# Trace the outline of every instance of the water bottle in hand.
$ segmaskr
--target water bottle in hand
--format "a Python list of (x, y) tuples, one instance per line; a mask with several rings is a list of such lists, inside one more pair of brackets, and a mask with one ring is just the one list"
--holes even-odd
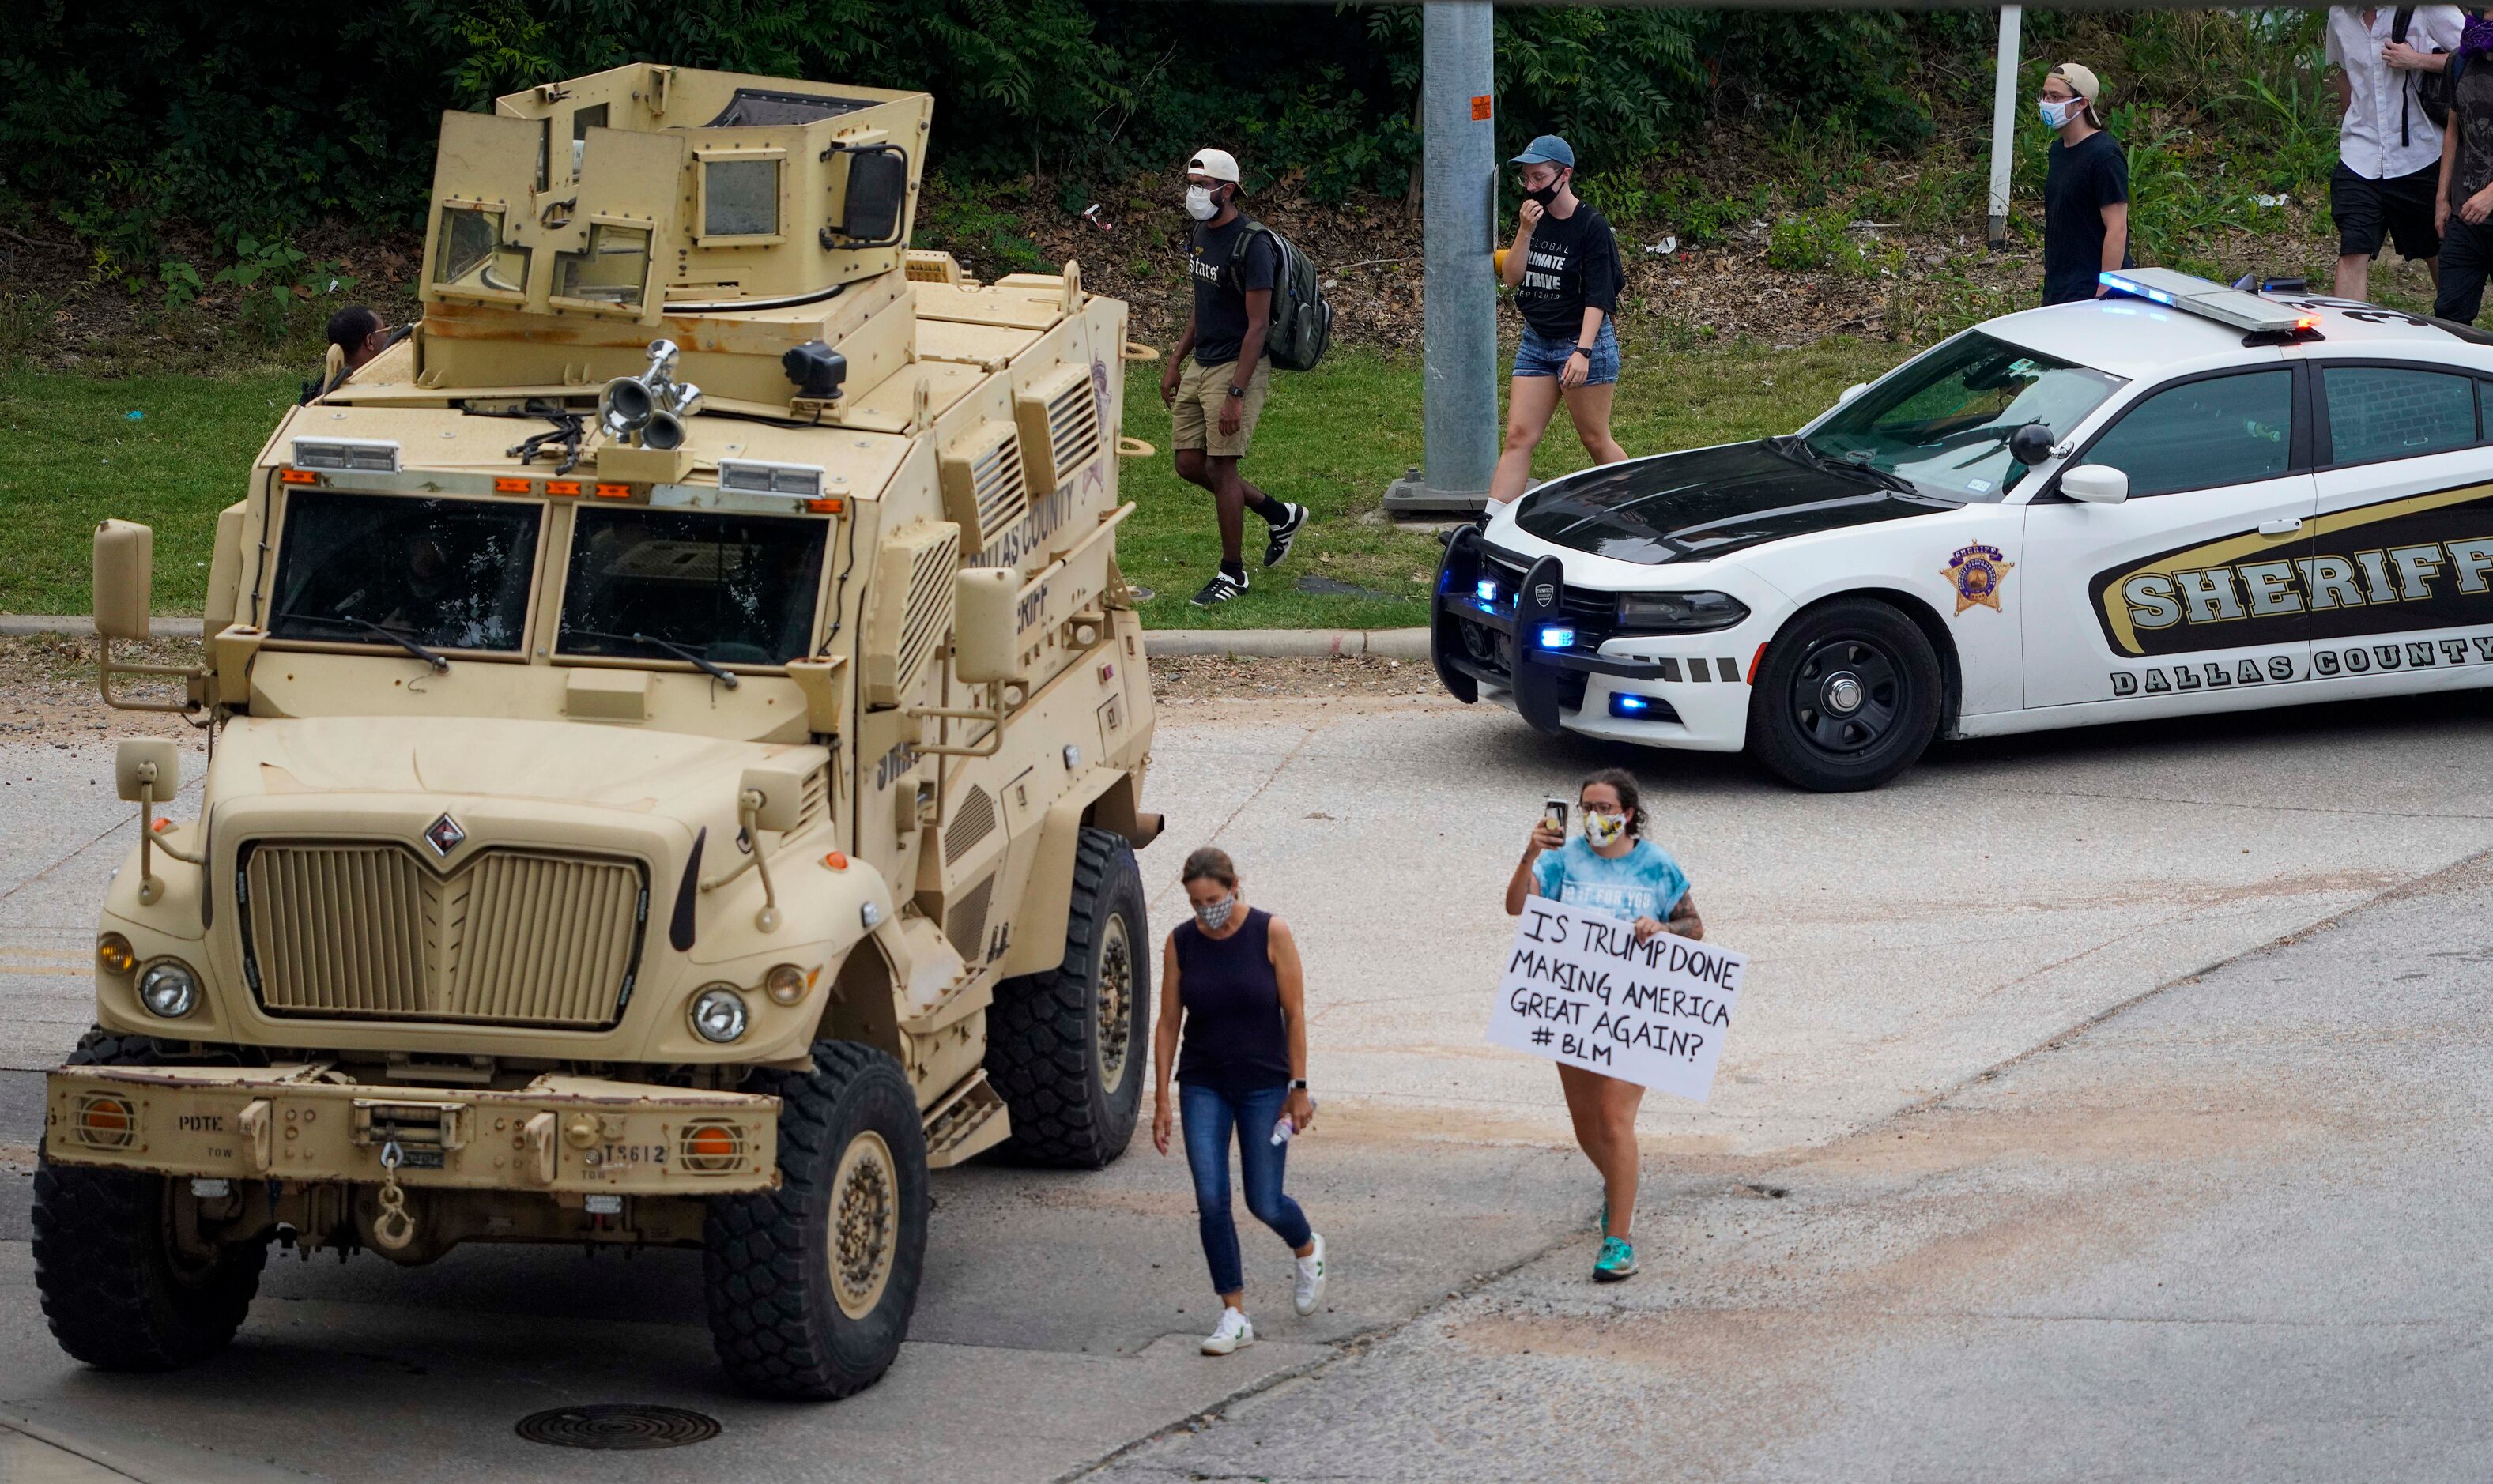
[(1275, 1146), (1284, 1146), (1297, 1132), (1296, 1125), (1286, 1113), (1275, 1124), (1271, 1138), (1271, 1143)]

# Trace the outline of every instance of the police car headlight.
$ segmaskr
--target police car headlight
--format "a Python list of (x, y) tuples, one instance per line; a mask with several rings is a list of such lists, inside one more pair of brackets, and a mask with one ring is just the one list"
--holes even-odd
[(1665, 632), (1707, 632), (1734, 627), (1751, 615), (1749, 608), (1728, 594), (1717, 591), (1623, 595), (1618, 601), (1618, 622), (1621, 629)]
[(188, 1016), (198, 1004), (200, 988), (193, 971), (178, 961), (163, 960), (148, 966), (139, 977), (137, 989), (140, 999), (150, 1013), (162, 1018), (176, 1019)]

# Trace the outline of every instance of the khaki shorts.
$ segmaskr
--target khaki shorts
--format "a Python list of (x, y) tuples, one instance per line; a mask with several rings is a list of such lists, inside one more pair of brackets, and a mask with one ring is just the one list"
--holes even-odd
[(1173, 450), (1204, 450), (1212, 457), (1245, 457), (1269, 388), (1271, 370), (1269, 360), (1259, 364), (1247, 385), (1236, 434), (1222, 434), (1217, 424), (1234, 378), (1235, 363), (1205, 369), (1189, 356), (1184, 364), (1173, 407)]

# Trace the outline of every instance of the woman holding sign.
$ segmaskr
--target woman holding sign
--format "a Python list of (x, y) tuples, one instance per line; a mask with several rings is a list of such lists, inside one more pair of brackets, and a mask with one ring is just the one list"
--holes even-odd
[[(1527, 899), (1535, 895), (1630, 922), (1639, 943), (1664, 931), (1695, 940), (1703, 933), (1685, 874), (1673, 859), (1642, 837), (1648, 822), (1634, 778), (1622, 769), (1604, 769), (1583, 780), (1576, 802), (1582, 832), (1571, 840), (1565, 832), (1567, 806), (1555, 799), (1532, 833), (1507, 888), (1505, 905), (1510, 916), (1521, 914)], [(1632, 1235), (1639, 1170), (1635, 1119), (1645, 1088), (1636, 1083), (1562, 1063), (1556, 1066), (1580, 1147), (1604, 1177), (1603, 1243), (1593, 1275), (1598, 1282), (1617, 1282), (1638, 1270)]]
[(1246, 1311), (1239, 1238), (1231, 1207), (1230, 1144), (1234, 1132), (1247, 1208), (1290, 1246), (1296, 1256), (1294, 1307), (1301, 1317), (1314, 1313), (1326, 1287), (1325, 1244), (1283, 1186), (1288, 1142), (1310, 1127), (1315, 1113), (1306, 1079), (1307, 1046), (1302, 965), (1289, 928), (1267, 911), (1246, 907), (1237, 872), (1225, 851), (1206, 846), (1187, 856), (1181, 876), (1195, 916), (1170, 933), (1164, 955), (1155, 1050), (1156, 1084), (1152, 1132), (1155, 1147), (1165, 1157), (1171, 1144), (1171, 1066), (1181, 1086), (1185, 1146), (1196, 1192), (1201, 1240), (1223, 1311), (1216, 1328), (1200, 1345), (1204, 1354), (1229, 1354), (1256, 1339)]

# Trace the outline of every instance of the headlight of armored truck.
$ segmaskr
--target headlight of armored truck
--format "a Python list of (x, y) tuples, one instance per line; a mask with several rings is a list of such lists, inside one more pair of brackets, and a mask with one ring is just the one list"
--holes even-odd
[(766, 977), (764, 986), (770, 998), (781, 1005), (792, 1006), (801, 1001), (807, 987), (807, 976), (804, 970), (794, 965), (783, 964), (772, 968)]
[(1618, 621), (1622, 629), (1663, 632), (1708, 632), (1733, 627), (1747, 618), (1751, 609), (1730, 595), (1717, 590), (1681, 593), (1628, 594), (1618, 599)]
[(137, 987), (139, 997), (151, 1014), (166, 1019), (180, 1019), (192, 1013), (199, 1001), (198, 984), (193, 971), (179, 961), (164, 960), (149, 965), (140, 975)]
[(714, 986), (703, 991), (694, 1000), (691, 1009), (691, 1022), (697, 1033), (711, 1043), (725, 1044), (739, 1040), (749, 1025), (749, 1014), (742, 996), (733, 989), (725, 986)]
[(115, 975), (127, 975), (136, 967), (135, 954), (127, 938), (116, 933), (106, 933), (98, 937), (97, 960), (102, 968)]

